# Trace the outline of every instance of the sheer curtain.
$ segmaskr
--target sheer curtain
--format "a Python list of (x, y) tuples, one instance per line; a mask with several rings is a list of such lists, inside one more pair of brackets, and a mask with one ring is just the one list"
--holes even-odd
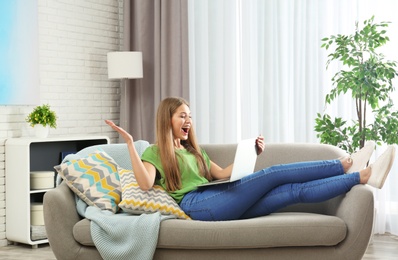
[[(326, 54), (324, 50), (320, 48), (322, 38), (331, 34), (348, 33), (344, 25), (353, 25), (356, 17), (356, 6), (346, 1), (333, 1), (333, 5), (328, 1), (295, 1), (284, 0), (280, 1), (242, 1), (242, 13), (241, 26), (243, 34), (242, 40), (241, 57), (241, 97), (247, 102), (242, 102), (242, 117), (246, 119), (242, 129), (243, 137), (256, 135), (258, 131), (264, 134), (266, 142), (316, 142), (316, 135), (313, 128), (317, 112), (322, 112), (324, 108), (324, 97), (330, 86), (329, 80), (331, 71), (325, 72)], [(347, 110), (347, 105), (344, 103), (336, 109), (352, 115), (354, 111)], [(345, 16), (340, 13), (340, 9), (353, 15)], [(259, 111), (258, 115), (252, 111)], [(251, 105), (246, 105), (249, 100)]]
[[(316, 113), (325, 111), (332, 116), (343, 116), (349, 119), (355, 119), (354, 105), (349, 97), (339, 99), (337, 103), (325, 107), (324, 98), (331, 88), (331, 78), (341, 68), (339, 64), (333, 62), (326, 71), (327, 50), (320, 48), (322, 38), (338, 34), (352, 34), (355, 29), (355, 22), (369, 19), (374, 13), (377, 21), (393, 20), (394, 10), (398, 10), (395, 2), (391, 0), (374, 1), (344, 0), (329, 1), (325, 0), (270, 0), (266, 1), (254, 0), (189, 0), (188, 8), (189, 32), (190, 100), (199, 142), (225, 143), (235, 142), (239, 139), (256, 136), (260, 133), (264, 135), (266, 142), (318, 142), (314, 128)], [(398, 162), (382, 191), (375, 192), (377, 211), (375, 233), (391, 232), (398, 235), (398, 192), (390, 191), (390, 183), (397, 183)], [(396, 46), (398, 33), (397, 28), (390, 26), (388, 30), (391, 41), (388, 46)], [(382, 52), (394, 60), (398, 60), (386, 52)], [(383, 147), (376, 150), (376, 156), (382, 151)], [(391, 17), (384, 15), (391, 12)]]
[(236, 141), (238, 137), (239, 128), (239, 114), (238, 105), (240, 102), (237, 92), (238, 83), (236, 79), (238, 71), (238, 48), (237, 11), (238, 2), (226, 0), (216, 1), (206, 1), (189, 1), (188, 9), (189, 31), (189, 56), (190, 78), (190, 103), (196, 130), (199, 134), (199, 139), (202, 143), (211, 142), (227, 142)]
[[(353, 28), (357, 15), (357, 5), (343, 0), (337, 1), (304, 1), (276, 0), (265, 1), (241, 0), (219, 0), (215, 1), (203, 0), (189, 0), (189, 23), (190, 101), (200, 142), (235, 142), (240, 139), (263, 134), (267, 142), (317, 142), (313, 126), (317, 112), (322, 112), (324, 108), (324, 97), (329, 88), (333, 70), (325, 71), (326, 53), (320, 49), (321, 39), (331, 34), (344, 33)], [(333, 109), (354, 115), (354, 110), (349, 111), (350, 104), (343, 103)], [(342, 15), (340, 10), (355, 15)]]

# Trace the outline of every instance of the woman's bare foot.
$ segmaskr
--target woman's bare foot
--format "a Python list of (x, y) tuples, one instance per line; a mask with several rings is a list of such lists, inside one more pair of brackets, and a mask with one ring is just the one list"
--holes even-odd
[(364, 169), (359, 172), (360, 176), (360, 184), (367, 184), (372, 173), (372, 170), (370, 166)]
[(345, 173), (352, 167), (353, 163), (353, 161), (350, 156), (347, 156), (340, 159), (340, 161), (343, 167), (343, 169)]

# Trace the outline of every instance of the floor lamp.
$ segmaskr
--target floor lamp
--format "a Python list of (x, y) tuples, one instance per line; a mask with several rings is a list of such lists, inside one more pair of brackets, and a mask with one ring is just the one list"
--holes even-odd
[(142, 52), (124, 51), (120, 51), (116, 52), (110, 52), (107, 54), (108, 70), (108, 79), (121, 79), (123, 83), (121, 87), (121, 107), (124, 111), (120, 110), (120, 125), (128, 131), (129, 131), (127, 121), (128, 98), (127, 97), (127, 79), (132, 79), (143, 78)]

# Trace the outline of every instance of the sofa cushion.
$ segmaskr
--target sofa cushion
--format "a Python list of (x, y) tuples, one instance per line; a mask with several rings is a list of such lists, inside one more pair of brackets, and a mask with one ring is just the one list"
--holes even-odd
[[(333, 246), (344, 240), (347, 234), (346, 224), (339, 217), (311, 213), (289, 212), (283, 213), (276, 213), (266, 216), (252, 219), (216, 222), (194, 221), (187, 221), (175, 219), (165, 220), (161, 224), (157, 248), (174, 249), (204, 249), (255, 248), (283, 247), (294, 246)], [(90, 221), (85, 219), (79, 222), (75, 225), (73, 233), (76, 240), (83, 245), (94, 246), (89, 229)]]

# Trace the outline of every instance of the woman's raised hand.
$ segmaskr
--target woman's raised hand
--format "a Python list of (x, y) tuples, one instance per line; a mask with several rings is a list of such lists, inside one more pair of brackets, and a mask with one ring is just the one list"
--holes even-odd
[(132, 145), (133, 141), (133, 137), (126, 131), (122, 128), (114, 124), (114, 122), (110, 120), (105, 120), (105, 123), (112, 127), (112, 128), (120, 134), (127, 144), (131, 143)]
[(265, 145), (264, 141), (264, 137), (261, 135), (257, 137), (256, 141), (257, 151), (257, 155), (260, 155), (264, 150)]

